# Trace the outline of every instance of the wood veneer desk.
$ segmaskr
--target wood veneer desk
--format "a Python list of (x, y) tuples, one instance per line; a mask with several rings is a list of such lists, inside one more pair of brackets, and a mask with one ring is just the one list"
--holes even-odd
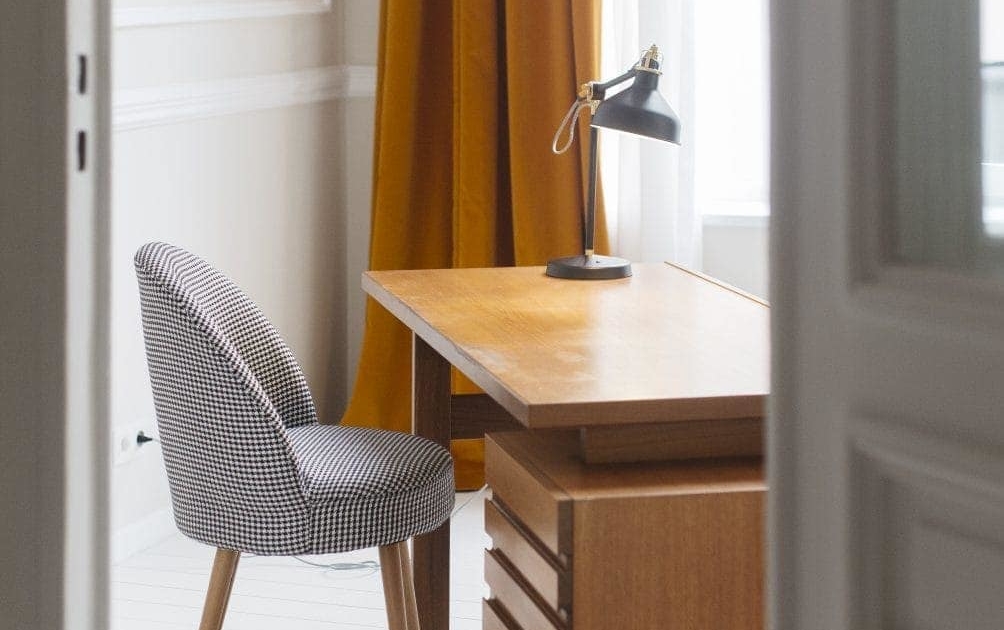
[[(578, 429), (579, 457), (590, 462), (629, 461), (759, 454), (764, 407), (769, 388), (769, 312), (765, 303), (698, 274), (667, 264), (634, 264), (634, 277), (603, 281), (577, 281), (546, 278), (541, 267), (367, 272), (363, 277), (362, 288), (413, 331), (413, 432), (447, 445), (451, 438), (481, 437), (486, 431), (522, 427), (533, 429)], [(448, 629), (449, 524), (414, 541), (416, 589), (423, 629)], [(450, 396), (450, 365), (455, 366), (486, 392), (484, 396)]]

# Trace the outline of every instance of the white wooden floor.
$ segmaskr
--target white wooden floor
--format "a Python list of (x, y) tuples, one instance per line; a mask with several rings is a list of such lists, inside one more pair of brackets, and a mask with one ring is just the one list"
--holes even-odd
[[(376, 549), (344, 554), (305, 557), (310, 562), (327, 565), (335, 563), (370, 564), (356, 568), (336, 570), (308, 565), (293, 558), (241, 557), (225, 622), (224, 630), (370, 630), (387, 627)], [(176, 534), (167, 540), (133, 556), (112, 567), (112, 630), (195, 630), (198, 626), (214, 550)], [(458, 494), (451, 530), (451, 630), (481, 630), (481, 598), (487, 594), (483, 579), (483, 550), (490, 542), (483, 530), (483, 492)]]

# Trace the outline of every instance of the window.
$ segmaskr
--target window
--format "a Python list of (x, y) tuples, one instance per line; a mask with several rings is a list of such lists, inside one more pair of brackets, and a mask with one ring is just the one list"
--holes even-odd
[[(609, 133), (601, 133), (599, 150), (612, 248), (617, 255), (638, 261), (669, 260), (706, 271), (704, 227), (714, 224), (758, 227), (762, 233), (769, 214), (769, 159), (768, 0), (603, 0), (602, 81), (617, 76), (637, 61), (643, 50), (656, 43), (664, 57), (659, 88), (681, 119), (681, 143), (680, 147)], [(753, 251), (735, 256), (741, 267), (764, 267), (761, 255)], [(728, 277), (729, 271), (715, 268), (714, 272)]]
[(695, 203), (701, 215), (764, 216), (769, 214), (769, 75), (767, 11), (767, 0), (696, 0), (694, 10), (694, 109), (693, 113), (695, 162)]
[(981, 68), (983, 88), (982, 149), (983, 218), (985, 231), (991, 236), (1004, 237), (1004, 37), (1000, 28), (1004, 21), (1004, 0), (981, 0)]
[[(665, 55), (660, 89), (681, 117), (683, 140), (676, 167), (679, 186), (693, 191), (680, 200), (693, 206), (697, 215), (762, 216), (769, 215), (769, 79), (768, 0), (605, 0), (603, 18), (603, 80), (621, 73), (653, 42)], [(604, 179), (615, 207), (621, 178), (607, 167)], [(611, 156), (613, 148), (603, 150), (608, 161), (625, 159)], [(617, 138), (602, 142), (615, 145), (622, 143)]]

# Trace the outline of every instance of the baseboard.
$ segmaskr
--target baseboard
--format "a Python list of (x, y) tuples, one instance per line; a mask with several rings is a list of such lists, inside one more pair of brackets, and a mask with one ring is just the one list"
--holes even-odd
[(111, 556), (111, 564), (116, 564), (145, 549), (169, 537), (177, 532), (172, 511), (169, 507), (157, 511), (136, 522), (117, 529), (112, 533), (110, 542)]

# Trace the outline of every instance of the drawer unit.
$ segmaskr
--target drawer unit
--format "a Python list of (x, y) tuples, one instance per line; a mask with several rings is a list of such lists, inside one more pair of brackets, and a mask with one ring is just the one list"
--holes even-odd
[(483, 630), (518, 630), (516, 623), (500, 606), (496, 600), (484, 600), (482, 608)]
[(662, 462), (585, 464), (579, 460), (576, 433), (565, 431), (520, 431), (487, 435), (485, 455), (486, 480), (493, 492), (485, 507), (485, 527), (492, 540), (492, 549), (485, 553), (485, 577), (492, 593), (484, 605), (485, 630), (602, 630), (629, 628), (633, 630), (761, 630), (763, 626), (763, 503), (766, 492), (760, 458)]
[(571, 498), (546, 475), (532, 465), (525, 464), (527, 454), (517, 443), (506, 449), (500, 448), (496, 442), (486, 440), (485, 472), (486, 481), (490, 478), (493, 496), (499, 497), (511, 515), (520, 522), (562, 563), (566, 563), (571, 550)]
[(570, 613), (571, 595), (571, 582), (568, 567), (560, 564), (557, 558), (538, 541), (532, 532), (526, 530), (512, 517), (507, 513), (507, 509), (496, 500), (486, 500), (485, 505), (485, 528), (492, 540), (493, 549), (503, 555), (533, 588), (544, 602), (561, 617), (566, 617)]
[(535, 591), (498, 550), (487, 550), (485, 554), (485, 579), (492, 592), (492, 598), (515, 622), (516, 628), (539, 630), (561, 630), (567, 627), (567, 623), (557, 618), (555, 612), (541, 600)]

